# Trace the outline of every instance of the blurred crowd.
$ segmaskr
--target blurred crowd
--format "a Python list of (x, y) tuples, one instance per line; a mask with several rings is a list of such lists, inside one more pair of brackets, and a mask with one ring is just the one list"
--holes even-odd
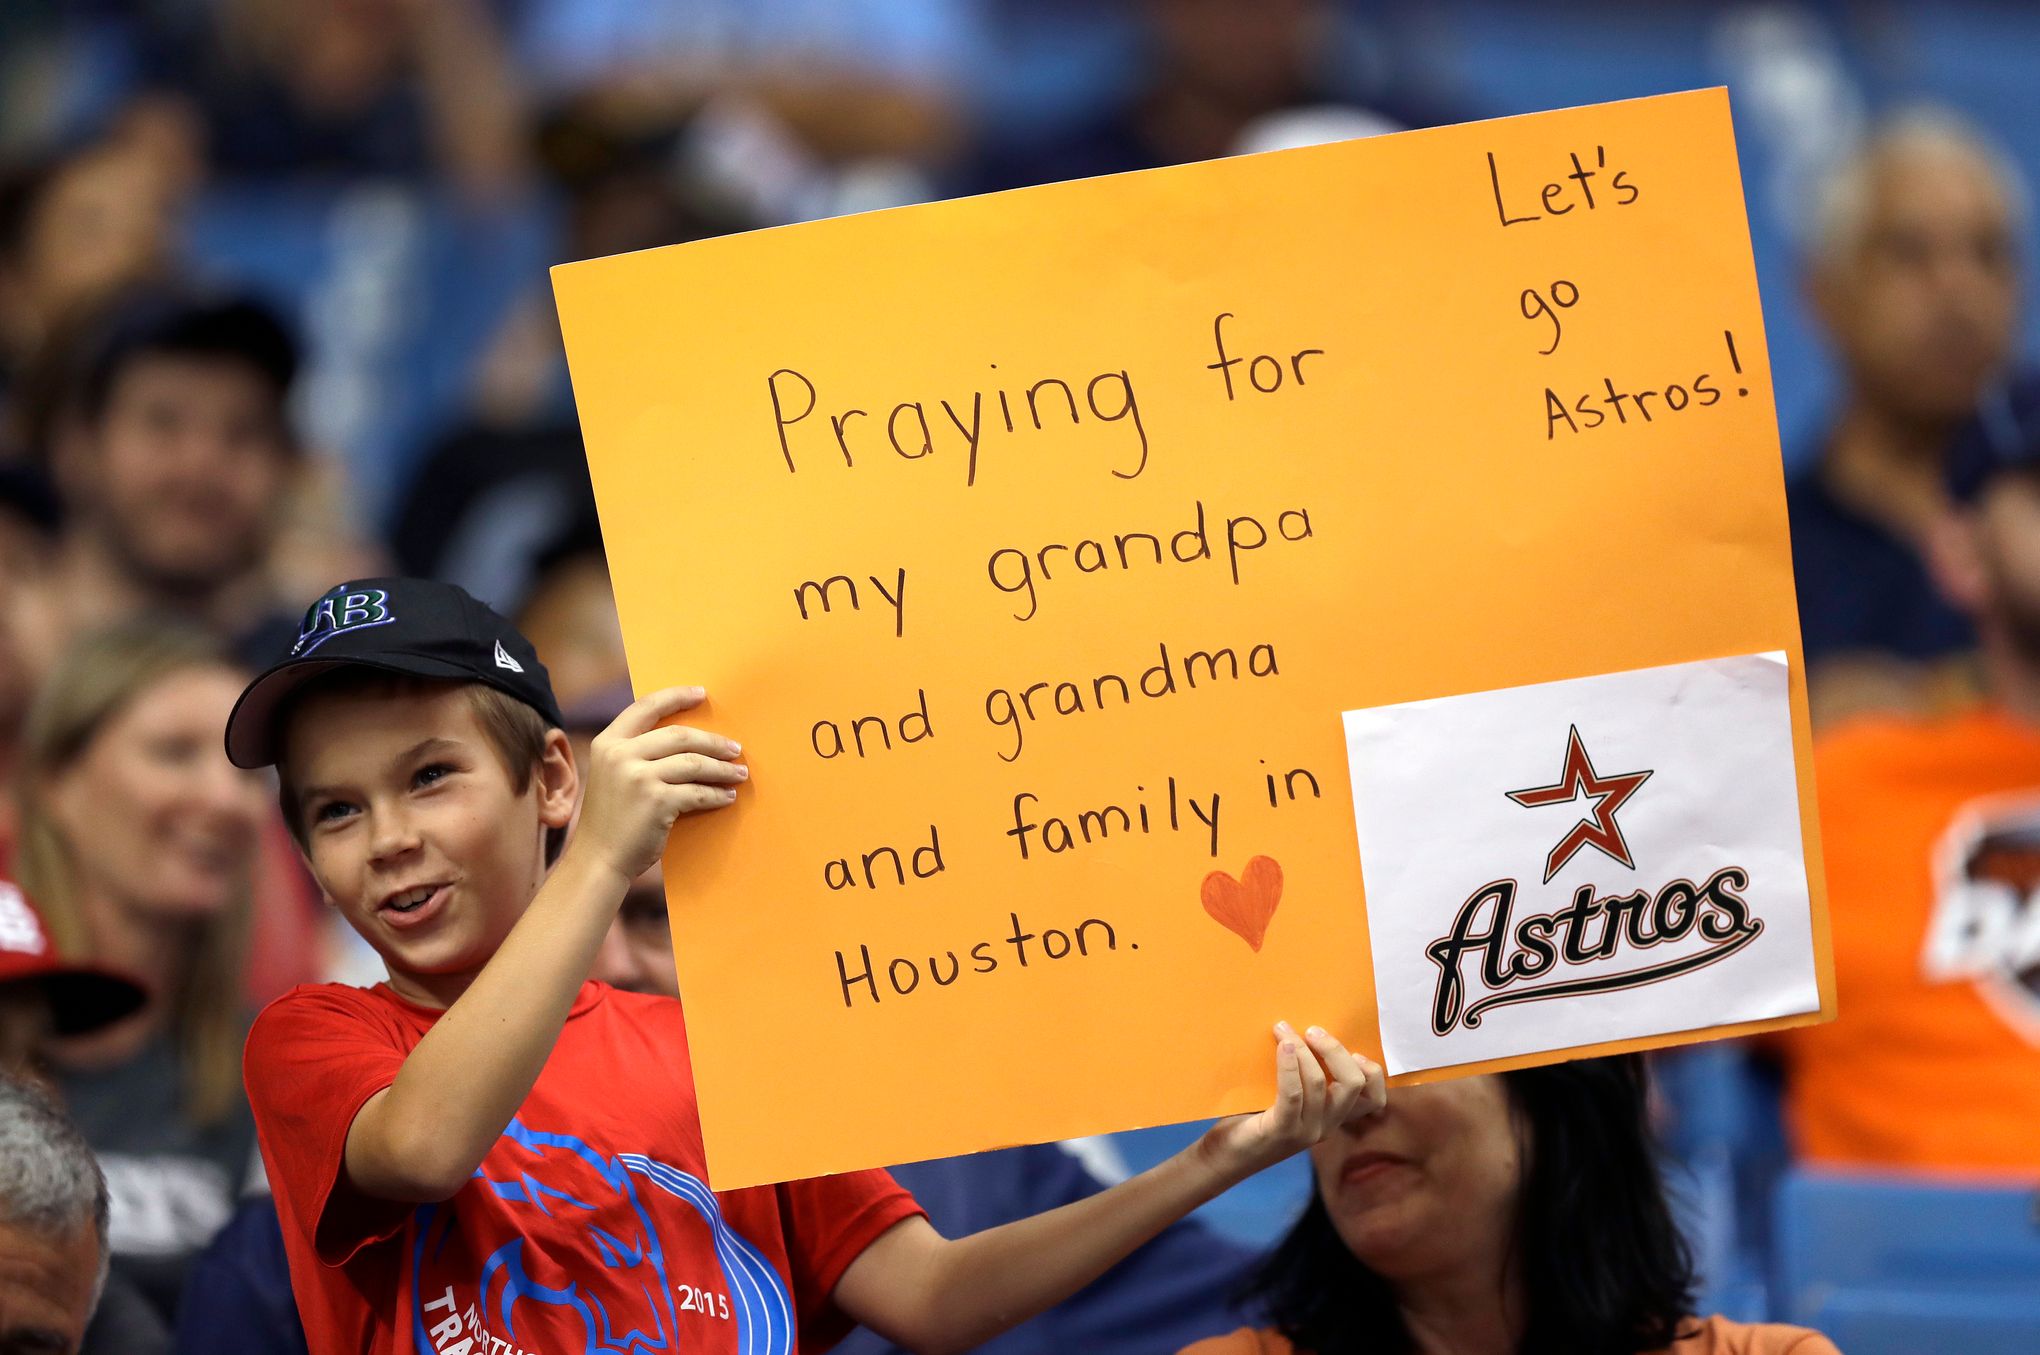
[[(220, 1331), (264, 1326), (286, 1350), (293, 1318), (264, 1213), (239, 1055), (250, 1014), (297, 982), (377, 977), (372, 957), (321, 908), (263, 778), (226, 763), (219, 732), (251, 665), (281, 649), (307, 602), (338, 578), (402, 571), (453, 581), (514, 618), (538, 649), (571, 722), (587, 736), (623, 705), (628, 678), (543, 266), (820, 215), (1452, 121), (1488, 111), (1454, 82), (1380, 61), (1359, 9), (1327, 0), (1134, 0), (1103, 6), (948, 0), (20, 0), (0, 8), (0, 780), (0, 1059), (48, 1092), (0, 1100), (0, 1146), (17, 1122), (62, 1149), (65, 1116), (98, 1160), (112, 1272), (98, 1301), (97, 1350), (232, 1349)], [(2040, 1179), (2040, 451), (2040, 395), (2017, 378), (2033, 232), (2028, 172), (1986, 127), (1933, 107), (1900, 107), (1855, 129), (1807, 187), (1795, 273), (1836, 371), (1819, 434), (1793, 453), (1788, 499), (1813, 712), (1842, 1022), (1735, 1053), (1734, 1076), (1777, 1140), (1736, 1130), (1737, 1189), (1755, 1195), (1786, 1160), (2032, 1183)], [(597, 976), (648, 992), (673, 987), (662, 897), (650, 878), (627, 901)], [(1700, 1145), (1711, 1089), (1658, 1107), (1674, 1146)], [(0, 1253), (17, 1246), (15, 1149), (0, 1164)], [(1241, 1256), (1204, 1249), (1175, 1274), (1236, 1273)], [(1081, 1160), (1046, 1149), (1014, 1170), (1085, 1173)], [(392, 281), (400, 259), (439, 283)], [(997, 1210), (964, 1190), (958, 1218)]]

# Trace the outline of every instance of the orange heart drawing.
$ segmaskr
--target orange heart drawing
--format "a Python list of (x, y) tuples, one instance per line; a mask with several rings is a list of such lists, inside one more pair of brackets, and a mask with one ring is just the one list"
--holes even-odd
[(1283, 890), (1283, 873), (1279, 862), (1269, 856), (1254, 856), (1247, 862), (1242, 879), (1236, 880), (1224, 871), (1213, 871), (1204, 878), (1200, 892), (1203, 907), (1213, 919), (1240, 937), (1256, 952), (1260, 950)]

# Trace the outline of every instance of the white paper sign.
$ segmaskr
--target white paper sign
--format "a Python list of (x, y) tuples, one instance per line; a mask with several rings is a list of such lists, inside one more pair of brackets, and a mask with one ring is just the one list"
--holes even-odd
[(1819, 1003), (1789, 716), (1786, 656), (1777, 651), (1345, 712), (1344, 720), (1387, 1067), (1396, 1073), (1813, 1011)]

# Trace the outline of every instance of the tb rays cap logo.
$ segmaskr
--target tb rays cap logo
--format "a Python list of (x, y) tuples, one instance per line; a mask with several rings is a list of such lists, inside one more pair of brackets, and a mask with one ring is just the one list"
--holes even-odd
[(388, 591), (377, 588), (348, 589), (343, 586), (324, 595), (308, 609), (290, 653), (293, 658), (306, 656), (337, 634), (393, 623), (396, 618), (390, 611)]

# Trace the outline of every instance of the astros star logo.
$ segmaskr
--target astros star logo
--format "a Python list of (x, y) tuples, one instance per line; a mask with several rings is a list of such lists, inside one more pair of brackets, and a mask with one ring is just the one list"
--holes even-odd
[(1543, 882), (1547, 883), (1582, 847), (1591, 846), (1626, 867), (1635, 868), (1626, 840), (1613, 816), (1654, 772), (1646, 770), (1602, 777), (1595, 771), (1575, 726), (1571, 726), (1560, 779), (1553, 785), (1506, 792), (1509, 799), (1522, 806), (1536, 808), (1575, 802), (1584, 795), (1593, 801), (1589, 817), (1580, 819), (1549, 853)]

